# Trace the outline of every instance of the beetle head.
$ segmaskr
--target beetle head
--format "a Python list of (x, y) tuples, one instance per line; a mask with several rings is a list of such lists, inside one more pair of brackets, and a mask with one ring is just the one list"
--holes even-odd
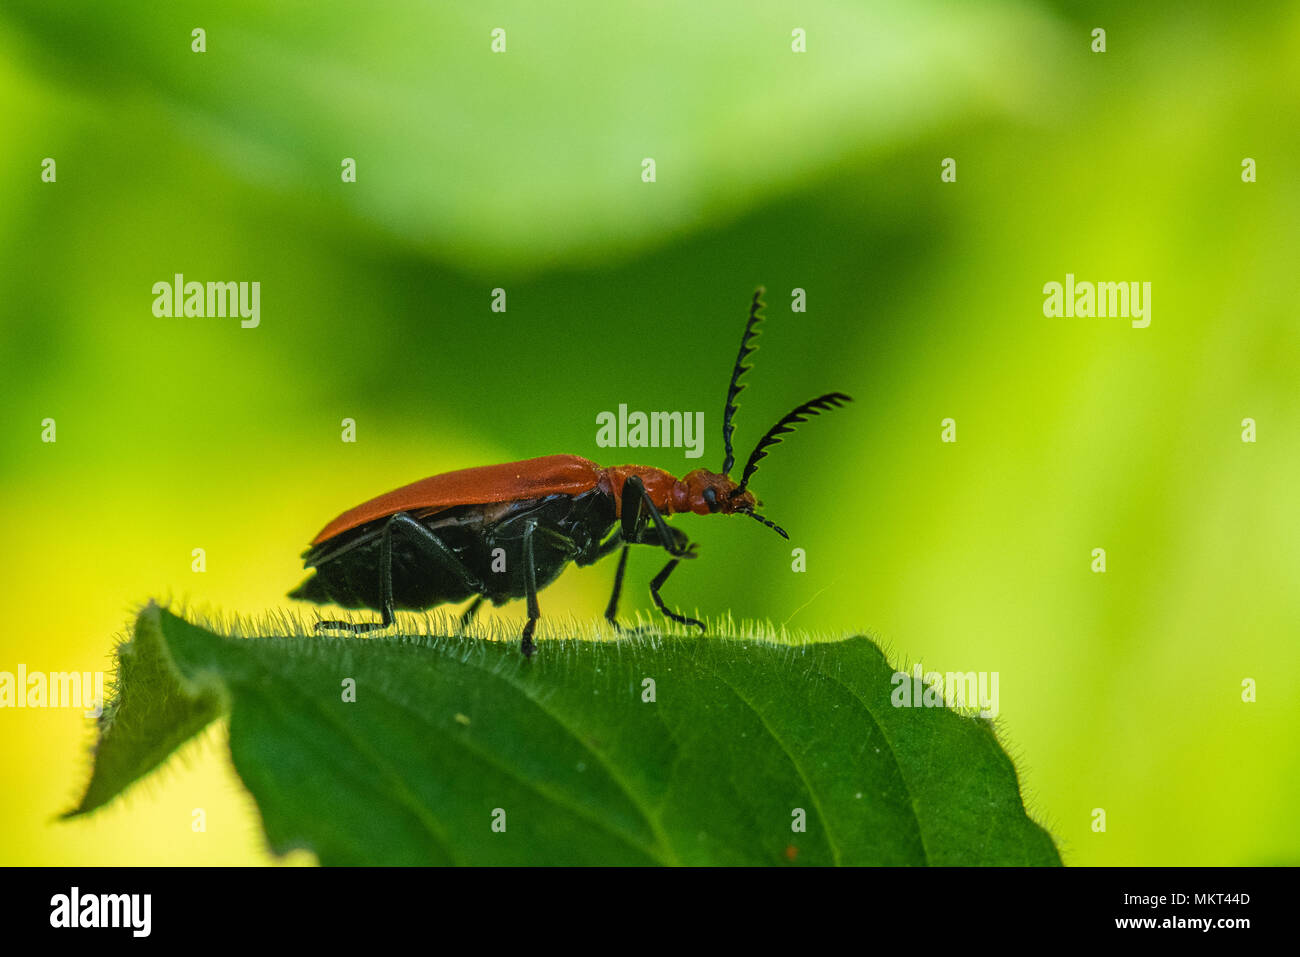
[(744, 489), (737, 494), (737, 483), (728, 476), (703, 469), (697, 469), (688, 473), (681, 481), (683, 501), (677, 511), (690, 511), (701, 515), (718, 513), (731, 514), (739, 512), (752, 512), (757, 504), (754, 494)]

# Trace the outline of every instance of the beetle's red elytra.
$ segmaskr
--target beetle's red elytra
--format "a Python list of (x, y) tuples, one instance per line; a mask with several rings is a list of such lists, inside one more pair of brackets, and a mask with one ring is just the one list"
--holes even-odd
[(630, 545), (645, 544), (663, 548), (671, 558), (650, 584), (651, 599), (667, 618), (703, 629), (703, 623), (669, 610), (659, 592), (681, 559), (695, 558), (698, 546), (665, 518), (678, 513), (747, 515), (788, 538), (782, 528), (756, 512), (757, 502), (748, 485), (761, 460), (798, 424), (852, 400), (841, 392), (828, 393), (797, 406), (764, 434), (748, 459), (738, 482), (729, 477), (734, 464), (732, 420), (762, 313), (762, 287), (754, 293), (724, 406), (723, 433), (725, 456), (721, 473), (698, 468), (679, 478), (662, 469), (637, 465), (602, 467), (580, 456), (561, 454), (449, 472), (416, 481), (346, 511), (324, 527), (304, 554), (305, 567), (315, 570), (289, 597), (380, 612), (380, 622), (317, 621), (316, 628), (360, 632), (390, 627), (396, 609), (419, 610), (473, 598), (461, 619), (468, 622), (486, 598), (498, 605), (517, 598), (526, 599), (528, 616), (521, 639), (521, 651), (530, 658), (535, 650), (533, 635), (540, 613), (536, 595), (570, 564), (589, 565), (618, 549), (622, 549), (606, 617), (614, 626)]

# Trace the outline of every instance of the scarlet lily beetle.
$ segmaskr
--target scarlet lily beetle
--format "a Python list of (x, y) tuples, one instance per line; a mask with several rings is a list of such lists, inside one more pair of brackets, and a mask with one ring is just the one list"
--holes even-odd
[(661, 546), (671, 558), (650, 584), (651, 597), (665, 617), (703, 629), (703, 622), (669, 610), (659, 592), (681, 560), (695, 558), (698, 546), (664, 519), (675, 512), (743, 514), (789, 538), (783, 529), (755, 511), (758, 502), (748, 487), (761, 459), (801, 422), (852, 400), (836, 391), (803, 403), (782, 418), (759, 440), (737, 483), (728, 476), (735, 463), (732, 422), (761, 314), (763, 288), (754, 293), (726, 398), (723, 423), (725, 458), (720, 474), (697, 468), (681, 479), (657, 468), (633, 465), (604, 468), (576, 455), (552, 455), (513, 463), (460, 470), (430, 477), (380, 496), (338, 516), (317, 535), (304, 555), (304, 567), (316, 570), (288, 597), (380, 611), (381, 622), (318, 621), (315, 628), (366, 632), (391, 626), (395, 609), (420, 610), (473, 598), (461, 619), (468, 623), (486, 597), (496, 605), (525, 597), (528, 617), (520, 645), (525, 657), (534, 653), (533, 633), (540, 615), (536, 593), (556, 579), (569, 562), (587, 566), (622, 547), (606, 618), (614, 625), (631, 544)]

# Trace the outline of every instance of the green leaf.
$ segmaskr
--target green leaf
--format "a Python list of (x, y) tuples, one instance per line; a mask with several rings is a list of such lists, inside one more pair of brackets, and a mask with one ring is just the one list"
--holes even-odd
[[(361, 639), (305, 636), (250, 638), (222, 637), (150, 604), (137, 619), (133, 640), (120, 646), (116, 697), (103, 716), (90, 786), (75, 815), (106, 804), (227, 708), (233, 764), (258, 804), (272, 851), (309, 848), (326, 864), (1017, 864), (1060, 864), (1053, 840), (1024, 811), (1014, 768), (987, 721), (944, 708), (893, 708), (894, 670), (868, 638), (790, 645), (728, 637), (634, 637), (616, 641), (544, 640), (531, 662), (510, 642), (418, 635)], [(791, 830), (797, 808), (806, 814), (806, 832)]]

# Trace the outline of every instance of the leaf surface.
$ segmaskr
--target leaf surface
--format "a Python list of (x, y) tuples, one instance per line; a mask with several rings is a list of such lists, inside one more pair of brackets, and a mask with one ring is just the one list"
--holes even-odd
[(138, 618), (133, 639), (121, 646), (116, 697), (103, 714), (92, 779), (75, 815), (104, 805), (224, 711), (229, 713), (232, 764), (257, 802), (272, 851), (307, 848), (331, 864), (1060, 864), (1052, 838), (1025, 814), (1014, 768), (988, 722), (947, 708), (893, 707), (894, 670), (868, 638), (791, 645), (723, 637), (635, 637), (617, 641), (545, 640), (530, 662), (510, 643), (460, 637), (401, 636), (360, 639), (293, 635), (253, 638), (220, 636), (151, 604)]

